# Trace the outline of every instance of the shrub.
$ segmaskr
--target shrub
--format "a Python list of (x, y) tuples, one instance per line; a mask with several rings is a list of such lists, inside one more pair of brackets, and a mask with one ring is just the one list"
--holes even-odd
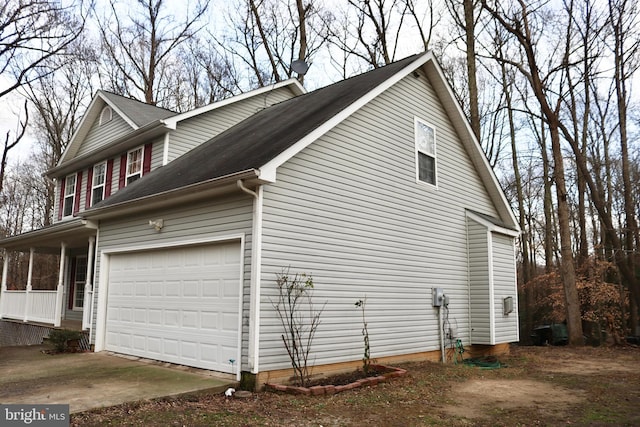
[(69, 347), (69, 341), (81, 339), (82, 333), (78, 331), (65, 329), (57, 329), (50, 332), (48, 340), (53, 345), (55, 352), (64, 352), (68, 351)]
[[(280, 321), (284, 331), (281, 337), (290, 360), (294, 371), (294, 378), (296, 385), (305, 387), (309, 383), (310, 375), (308, 365), (311, 346), (316, 330), (320, 323), (320, 317), (326, 302), (319, 311), (315, 309), (312, 302), (313, 280), (311, 275), (301, 274), (290, 275), (288, 268), (276, 275), (276, 282), (279, 292), (278, 301), (272, 304)], [(303, 306), (308, 310), (308, 314), (304, 315)]]

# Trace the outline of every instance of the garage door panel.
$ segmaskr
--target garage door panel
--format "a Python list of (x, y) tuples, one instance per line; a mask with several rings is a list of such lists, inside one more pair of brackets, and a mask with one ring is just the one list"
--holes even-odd
[(109, 290), (107, 317), (106, 349), (113, 351), (225, 372), (233, 372), (229, 359), (237, 359), (239, 334), (240, 268), (241, 256), (239, 243), (113, 255), (110, 260)]

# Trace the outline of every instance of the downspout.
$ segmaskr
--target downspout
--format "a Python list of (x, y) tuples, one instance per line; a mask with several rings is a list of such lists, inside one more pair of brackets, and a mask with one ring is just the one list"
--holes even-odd
[(263, 188), (261, 185), (256, 188), (256, 192), (245, 187), (243, 180), (239, 179), (237, 183), (238, 188), (254, 198), (252, 229), (251, 279), (250, 290), (250, 308), (248, 364), (252, 374), (257, 374), (259, 371), (259, 355), (260, 295), (261, 267), (262, 237)]

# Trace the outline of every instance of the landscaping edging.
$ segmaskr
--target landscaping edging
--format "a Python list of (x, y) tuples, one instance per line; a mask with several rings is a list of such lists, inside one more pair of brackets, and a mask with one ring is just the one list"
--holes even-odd
[(375, 370), (386, 371), (381, 375), (364, 378), (348, 384), (342, 385), (320, 385), (309, 387), (302, 387), (278, 384), (266, 383), (265, 390), (279, 391), (291, 394), (308, 395), (332, 395), (344, 391), (366, 386), (373, 386), (379, 383), (387, 381), (392, 378), (399, 377), (404, 375), (408, 372), (404, 369), (380, 365), (371, 365), (371, 368)]

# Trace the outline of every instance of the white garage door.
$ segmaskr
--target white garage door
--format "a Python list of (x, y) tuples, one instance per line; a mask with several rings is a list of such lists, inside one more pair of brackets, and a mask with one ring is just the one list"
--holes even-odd
[(111, 255), (109, 266), (108, 304), (105, 348), (111, 351), (223, 372), (235, 373), (238, 361), (240, 278), (240, 266), (241, 256), (239, 242), (212, 245), (176, 248)]

